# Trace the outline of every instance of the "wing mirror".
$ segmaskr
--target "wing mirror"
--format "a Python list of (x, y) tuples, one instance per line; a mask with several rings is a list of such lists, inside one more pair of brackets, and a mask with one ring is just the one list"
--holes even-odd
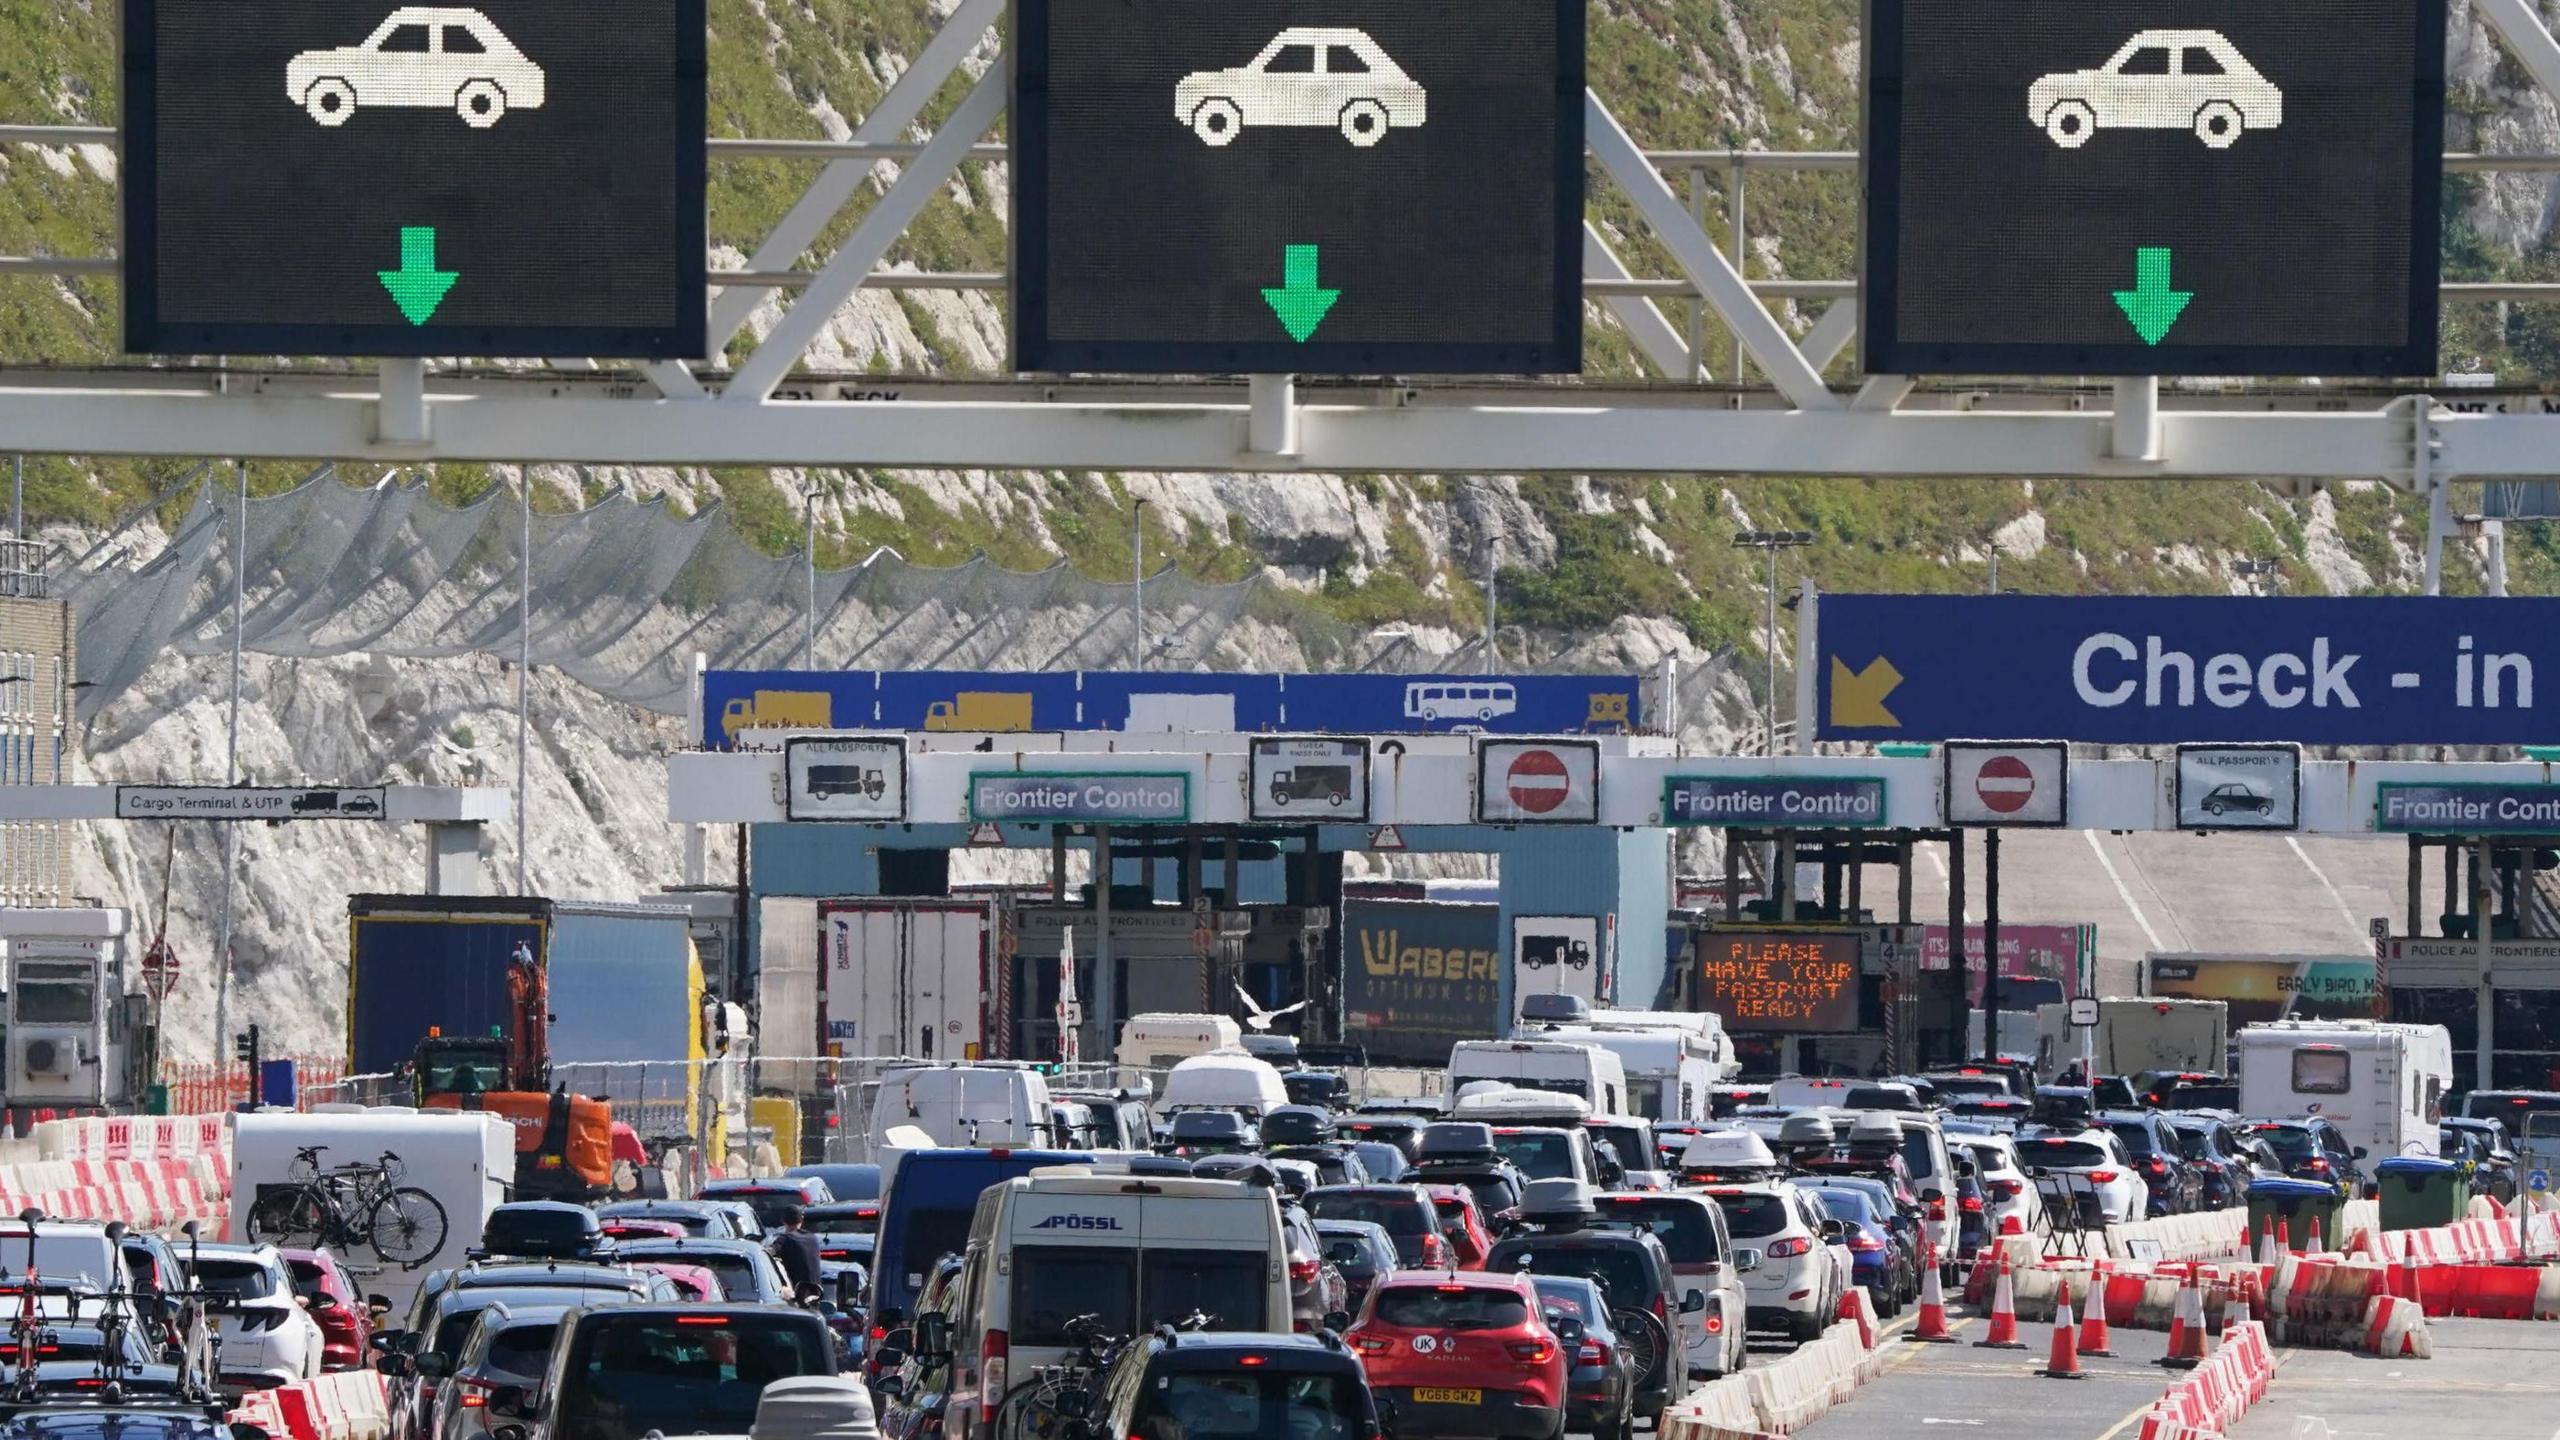
[(936, 1312), (928, 1312), (919, 1316), (913, 1327), (913, 1352), (929, 1362), (938, 1362), (947, 1358), (951, 1352), (950, 1323), (948, 1317)]
[[(491, 1392), (487, 1401), (487, 1409), (492, 1416), (515, 1420), (530, 1419), (529, 1395), (523, 1386), (499, 1386)], [(518, 1429), (518, 1440), (523, 1436), (521, 1427), (501, 1427)]]
[(1707, 1308), (1707, 1298), (1702, 1291), (1690, 1291), (1683, 1295), (1679, 1308), (1680, 1313), (1687, 1314), (1702, 1312)]
[(1762, 1257), (1757, 1250), (1742, 1250), (1735, 1253), (1733, 1264), (1737, 1273), (1748, 1273), (1756, 1271), (1762, 1267)]

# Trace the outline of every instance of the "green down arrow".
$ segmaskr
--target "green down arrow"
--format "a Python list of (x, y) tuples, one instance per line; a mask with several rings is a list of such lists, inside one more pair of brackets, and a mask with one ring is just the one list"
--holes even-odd
[(1284, 286), (1263, 288), (1262, 293), (1276, 317), (1295, 341), (1305, 343), (1329, 312), (1341, 292), (1317, 287), (1319, 246), (1312, 244), (1292, 244), (1284, 246)]
[(2137, 281), (2134, 290), (2112, 292), (2116, 303), (2148, 346), (2160, 343), (2193, 298), (2193, 292), (2173, 290), (2170, 285), (2172, 251), (2167, 247), (2138, 247), (2136, 253)]
[(427, 323), (458, 278), (458, 272), (435, 269), (435, 228), (421, 226), (400, 228), (401, 269), (380, 271), (376, 273), (404, 316), (415, 326)]

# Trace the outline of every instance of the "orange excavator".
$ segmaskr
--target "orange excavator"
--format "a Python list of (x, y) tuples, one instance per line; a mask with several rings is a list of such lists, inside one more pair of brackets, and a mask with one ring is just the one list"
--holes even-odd
[(608, 1193), (614, 1179), (614, 1128), (608, 1102), (574, 1095), (550, 1084), (547, 982), (529, 946), (519, 946), (507, 976), (511, 1023), (481, 1036), (447, 1036), (432, 1027), (416, 1048), (410, 1068), (415, 1101), (421, 1108), (482, 1110), (505, 1116), (515, 1129), (518, 1162), (515, 1192), (518, 1198), (586, 1202)]

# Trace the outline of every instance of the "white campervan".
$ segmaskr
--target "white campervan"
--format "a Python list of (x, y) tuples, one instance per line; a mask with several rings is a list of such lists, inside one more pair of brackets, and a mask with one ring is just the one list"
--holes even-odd
[(1130, 1016), (1121, 1029), (1115, 1057), (1120, 1067), (1151, 1071), (1168, 1070), (1187, 1058), (1241, 1047), (1241, 1030), (1234, 1020), (1220, 1015), (1149, 1012)]
[(1169, 1072), (1156, 1102), (1159, 1113), (1168, 1115), (1182, 1110), (1211, 1109), (1235, 1110), (1255, 1122), (1274, 1108), (1290, 1103), (1278, 1069), (1239, 1050), (1210, 1053), (1181, 1061)]
[[(1109, 1336), (1140, 1334), (1199, 1312), (1213, 1317), (1212, 1330), (1288, 1333), (1293, 1325), (1286, 1242), (1272, 1190), (1234, 1182), (1096, 1173), (1082, 1166), (1060, 1166), (1005, 1181), (979, 1196), (948, 1318), (953, 1381), (945, 1416), (945, 1434), (955, 1440), (992, 1433), (1006, 1397), (1034, 1381), (1040, 1366), (1066, 1363), (1077, 1348), (1067, 1322), (1091, 1314)], [(920, 1324), (917, 1347), (931, 1353), (927, 1334)]]
[(1458, 1041), (1453, 1047), (1447, 1073), (1451, 1092), (1460, 1094), (1467, 1083), (1488, 1080), (1522, 1088), (1560, 1092), (1582, 1098), (1598, 1113), (1628, 1114), (1627, 1085), (1624, 1069), (1616, 1055), (1583, 1041), (1519, 1040)]
[(1631, 1113), (1658, 1120), (1705, 1123), (1713, 1119), (1711, 1089), (1738, 1070), (1728, 1042), (1715, 1016), (1667, 1016), (1663, 1018), (1707, 1021), (1704, 1027), (1619, 1024), (1630, 1012), (1599, 1011), (1587, 1025), (1546, 1027), (1524, 1026), (1516, 1033), (1521, 1037), (1587, 1045), (1614, 1054), (1622, 1065)]
[(2383, 1023), (2366, 1020), (2285, 1021), (2247, 1026), (2237, 1035), (2239, 1106), (2246, 1115), (2276, 1117), (2318, 1115), (2335, 1124), (2351, 1145), (2361, 1147), (2377, 1161), (2410, 1153), (2436, 1155), (2444, 1094), (2453, 1084), (2450, 1035), (2443, 1026)]
[(881, 1075), (871, 1108), (868, 1138), (873, 1159), (896, 1147), (891, 1132), (905, 1126), (924, 1132), (935, 1146), (951, 1148), (1053, 1144), (1054, 1107), (1044, 1076), (1017, 1065), (917, 1065), (892, 1068)]

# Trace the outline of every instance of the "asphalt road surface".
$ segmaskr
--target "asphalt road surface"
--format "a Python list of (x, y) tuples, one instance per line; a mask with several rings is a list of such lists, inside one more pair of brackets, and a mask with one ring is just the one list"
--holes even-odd
[[(2436, 1356), (2429, 1361), (2385, 1360), (2328, 1350), (2280, 1349), (2270, 1395), (2229, 1432), (2230, 1440), (2395, 1440), (2450, 1433), (2464, 1440), (2552, 1440), (2560, 1419), (2560, 1325), (2471, 1320), (2433, 1321)], [(2116, 1328), (2111, 1337), (2117, 1358), (2083, 1358), (2088, 1380), (2062, 1381), (2038, 1377), (2050, 1340), (2050, 1325), (2022, 1324), (2028, 1352), (1976, 1349), (1984, 1322), (1971, 1317), (1958, 1322), (1960, 1344), (1922, 1346), (1899, 1341), (1906, 1324), (1891, 1325), (1896, 1352), (1883, 1376), (1801, 1434), (1813, 1440), (1957, 1440), (1969, 1434), (1992, 1440), (2128, 1440), (2175, 1377), (2153, 1364), (2165, 1351), (2164, 1334)], [(2328, 1427), (2296, 1430), (2307, 1419)]]

